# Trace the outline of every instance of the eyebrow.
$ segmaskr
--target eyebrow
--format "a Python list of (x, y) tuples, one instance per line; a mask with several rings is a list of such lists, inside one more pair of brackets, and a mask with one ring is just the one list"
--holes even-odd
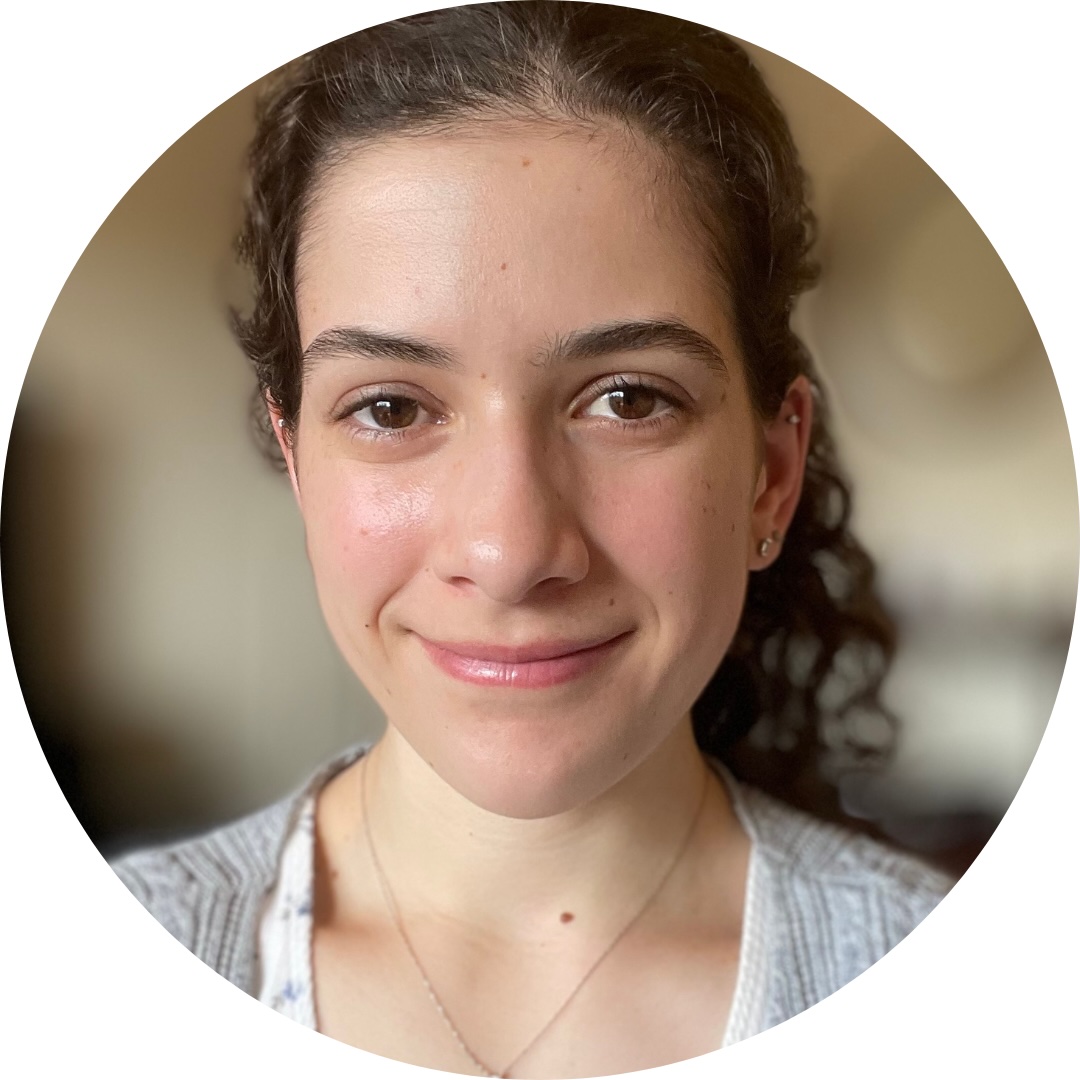
[(357, 326), (340, 326), (325, 330), (316, 336), (303, 352), (302, 363), (306, 375), (315, 361), (334, 355), (349, 355), (377, 359), (388, 359), (447, 369), (458, 368), (459, 363), (451, 351), (439, 345), (406, 336), (384, 333)]
[[(704, 363), (709, 369), (728, 377), (728, 366), (721, 352), (712, 341), (677, 318), (665, 318), (615, 321), (553, 337), (540, 352), (535, 362), (544, 366), (559, 363), (594, 359), (617, 353), (661, 349), (674, 350)], [(317, 361), (332, 356), (357, 356), (374, 359), (388, 359), (452, 370), (462, 366), (453, 351), (434, 343), (403, 335), (389, 334), (358, 326), (338, 326), (321, 331), (303, 352), (302, 360), (306, 375)]]
[(554, 338), (542, 355), (541, 362), (547, 364), (558, 362), (593, 359), (614, 353), (664, 349), (680, 352), (701, 361), (709, 368), (725, 376), (729, 374), (727, 364), (721, 352), (711, 340), (676, 317), (613, 322), (573, 332), (567, 335)]

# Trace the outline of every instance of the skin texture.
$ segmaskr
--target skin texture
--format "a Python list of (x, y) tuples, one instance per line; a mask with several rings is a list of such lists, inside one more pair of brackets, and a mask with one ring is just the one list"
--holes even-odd
[[(471, 1046), (501, 1068), (539, 1029), (658, 880), (687, 831), (705, 787), (705, 811), (670, 884), (549, 1034), (523, 1059), (514, 1075), (589, 1075), (665, 1063), (719, 1046), (737, 960), (748, 845), (723, 793), (693, 745), (688, 710), (722, 659), (740, 619), (748, 573), (768, 567), (781, 545), (760, 556), (759, 540), (784, 531), (798, 502), (811, 412), (809, 387), (797, 380), (778, 418), (763, 424), (751, 408), (730, 315), (679, 203), (659, 182), (652, 156), (628, 134), (519, 123), (386, 141), (357, 150), (322, 182), (301, 242), (297, 310), (308, 363), (297, 430), (281, 434), (321, 604), (337, 646), (388, 716), (388, 732), (369, 759), (367, 812), (414, 943)], [(316, 974), (321, 1030), (389, 1056), (452, 1070), (470, 1070), (432, 1008), (386, 914), (358, 826), (363, 816), (355, 767), (330, 784), (319, 800)], [(466, 653), (544, 646), (558, 652), (611, 641), (592, 662), (572, 661), (554, 683), (536, 666), (499, 667), (503, 680), (454, 678), (424, 641), (448, 644)], [(588, 330), (648, 321), (681, 325), (708, 342), (708, 353), (666, 341), (560, 358)], [(373, 354), (372, 334), (405, 339), (397, 357)], [(654, 974), (632, 994), (624, 988), (638, 969)], [(610, 993), (630, 1003), (612, 1015)]]

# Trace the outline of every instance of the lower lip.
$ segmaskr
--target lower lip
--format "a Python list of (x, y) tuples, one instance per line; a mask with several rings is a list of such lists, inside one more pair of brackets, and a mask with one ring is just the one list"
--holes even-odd
[(583, 676), (605, 662), (630, 636), (626, 633), (599, 645), (560, 656), (536, 661), (512, 663), (480, 659), (454, 653), (420, 637), (425, 650), (436, 666), (449, 675), (463, 682), (490, 687), (500, 686), (521, 689), (541, 689), (569, 682)]

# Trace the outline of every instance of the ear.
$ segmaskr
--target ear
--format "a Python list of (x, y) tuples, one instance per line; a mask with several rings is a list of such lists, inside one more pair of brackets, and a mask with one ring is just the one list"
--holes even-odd
[(267, 391), (265, 398), (272, 428), (282, 454), (285, 461), (294, 495), (298, 504), (302, 508), (300, 491), (296, 469), (295, 451), (282, 413)]
[(760, 468), (751, 516), (751, 548), (748, 554), (748, 567), (752, 570), (764, 569), (772, 564), (780, 553), (784, 536), (794, 515), (801, 495), (813, 418), (813, 400), (811, 383), (801, 374), (792, 383), (776, 416), (765, 424), (763, 432), (763, 458)]

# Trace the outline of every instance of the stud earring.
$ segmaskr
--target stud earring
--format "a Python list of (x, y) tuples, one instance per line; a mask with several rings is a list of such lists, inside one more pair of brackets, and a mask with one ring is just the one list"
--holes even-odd
[(793, 425), (797, 425), (801, 423), (801, 417), (796, 413), (791, 413), (786, 419), (786, 423)]
[(774, 529), (770, 537), (763, 538), (759, 543), (757, 549), (759, 556), (766, 557), (772, 545), (779, 542), (781, 538), (780, 533)]
[(285, 425), (285, 419), (283, 418), (279, 418), (278, 421), (278, 426), (283, 428)]

